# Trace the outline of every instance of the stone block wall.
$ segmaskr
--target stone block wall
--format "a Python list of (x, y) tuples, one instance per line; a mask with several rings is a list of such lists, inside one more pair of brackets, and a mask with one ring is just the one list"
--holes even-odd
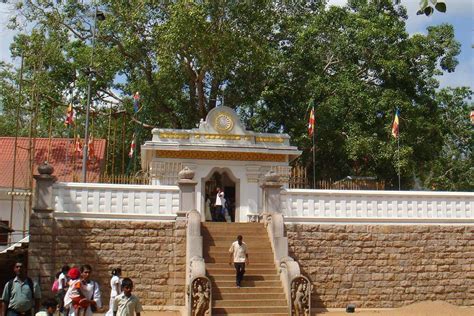
[(406, 225), (331, 225), (286, 224), (286, 231), (289, 242), (289, 255), (299, 262), (303, 274), (310, 278), (314, 287), (312, 295), (312, 308), (343, 308), (349, 303), (355, 303), (358, 308), (391, 308), (425, 300), (438, 300), (465, 306), (474, 305), (474, 226)]
[(50, 288), (56, 272), (65, 264), (72, 266), (79, 266), (83, 264), (89, 264), (93, 267), (92, 279), (98, 281), (101, 291), (103, 305), (109, 306), (111, 269), (118, 267), (122, 268), (122, 277), (130, 277), (134, 283), (134, 292), (140, 299), (142, 304), (153, 309), (167, 309), (171, 306), (185, 306), (185, 282), (186, 236), (185, 221), (168, 222), (142, 221), (76, 220), (56, 219), (50, 214), (32, 214), (30, 229), (29, 262), (29, 275), (40, 279), (43, 297), (51, 296)]

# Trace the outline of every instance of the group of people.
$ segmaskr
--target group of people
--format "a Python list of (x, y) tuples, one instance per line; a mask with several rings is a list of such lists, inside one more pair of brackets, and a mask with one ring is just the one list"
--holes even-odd
[(214, 202), (210, 201), (209, 195), (206, 195), (205, 208), (205, 213), (206, 221), (223, 222), (231, 222), (232, 218), (230, 213), (231, 211), (231, 205), (230, 200), (226, 198), (224, 192), (221, 188), (217, 187), (216, 190), (216, 196)]
[[(92, 267), (86, 263), (79, 268), (65, 265), (58, 273), (51, 289), (55, 297), (44, 300), (42, 305), (44, 309), (40, 310), (41, 291), (38, 284), (34, 282), (27, 276), (25, 267), (22, 262), (17, 262), (14, 266), (15, 277), (6, 283), (1, 299), (2, 303), (1, 316), (34, 316), (53, 316), (59, 308), (60, 315), (69, 316), (93, 316), (93, 312), (100, 312), (102, 307), (99, 284), (91, 279)], [(121, 268), (112, 269), (112, 276), (110, 281), (111, 291), (109, 309), (104, 316), (139, 316), (143, 309), (137, 296), (132, 294), (133, 283), (130, 278), (121, 278)], [(229, 264), (234, 264), (236, 271), (236, 286), (241, 287), (242, 282), (245, 271), (245, 265), (249, 263), (247, 245), (243, 242), (243, 238), (240, 234), (229, 250)]]
[[(98, 283), (90, 279), (92, 271), (92, 267), (86, 264), (78, 268), (65, 265), (57, 275), (52, 287), (54, 298), (50, 297), (44, 300), (40, 311), (41, 291), (38, 284), (34, 282), (27, 276), (25, 267), (22, 262), (17, 262), (14, 266), (15, 277), (6, 283), (1, 299), (2, 303), (2, 316), (33, 316), (53, 316), (59, 310), (60, 315), (69, 316), (91, 316), (96, 312), (100, 313), (102, 309), (101, 295)], [(110, 304), (106, 316), (139, 316), (143, 309), (137, 296), (132, 294), (133, 283), (130, 278), (121, 278), (121, 268), (112, 269)]]

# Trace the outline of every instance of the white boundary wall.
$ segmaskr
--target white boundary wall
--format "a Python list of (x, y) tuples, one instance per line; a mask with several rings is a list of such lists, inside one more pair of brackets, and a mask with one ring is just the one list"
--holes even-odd
[(285, 222), (297, 222), (372, 223), (444, 223), (449, 224), (453, 223), (474, 224), (474, 193), (468, 192), (437, 192), (415, 191), (371, 191), (337, 190), (319, 190), (287, 189), (281, 191), (281, 202), (282, 212), (285, 217)]
[(174, 219), (179, 209), (179, 186), (173, 186), (104, 184), (80, 183), (56, 183), (53, 187), (53, 203), (56, 216), (62, 217), (107, 218), (118, 218), (141, 219), (149, 217), (158, 217), (162, 219)]

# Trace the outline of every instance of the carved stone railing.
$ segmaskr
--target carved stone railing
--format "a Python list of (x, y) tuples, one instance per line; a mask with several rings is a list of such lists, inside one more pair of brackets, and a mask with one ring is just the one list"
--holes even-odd
[[(186, 243), (186, 265), (187, 269), (186, 274), (186, 282), (188, 289), (188, 297), (187, 302), (189, 315), (211, 315), (211, 304), (212, 300), (210, 300), (211, 284), (206, 276), (206, 271), (205, 262), (203, 258), (203, 238), (200, 231), (201, 225), (201, 218), (200, 213), (195, 210), (187, 212)], [(204, 302), (207, 299), (208, 301), (205, 305)]]
[(298, 263), (288, 255), (288, 239), (284, 234), (284, 219), (281, 213), (280, 197), (279, 197), (282, 186), (279, 181), (279, 177), (271, 171), (265, 175), (265, 180), (262, 186), (264, 198), (263, 200), (264, 206), (264, 210), (261, 217), (269, 236), (274, 255), (275, 263), (279, 269), (281, 279), (290, 311), (290, 315), (309, 315), (304, 312), (310, 310), (310, 295), (312, 287), (309, 279), (301, 275), (301, 271)]
[(201, 315), (211, 315), (211, 283), (206, 276), (205, 262), (203, 258), (203, 238), (201, 235), (201, 215), (196, 209), (196, 193), (195, 188), (197, 183), (194, 179), (194, 171), (185, 166), (178, 174), (178, 185), (180, 189), (180, 209), (179, 214), (186, 214), (186, 282), (187, 290), (186, 303), (188, 314), (192, 316)]

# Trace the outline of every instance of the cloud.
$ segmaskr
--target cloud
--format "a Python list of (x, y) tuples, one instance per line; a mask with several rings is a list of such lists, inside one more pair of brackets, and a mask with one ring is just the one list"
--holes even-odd
[(341, 7), (346, 5), (347, 4), (347, 0), (329, 0), (327, 4), (329, 5), (340, 6), (341, 6)]

